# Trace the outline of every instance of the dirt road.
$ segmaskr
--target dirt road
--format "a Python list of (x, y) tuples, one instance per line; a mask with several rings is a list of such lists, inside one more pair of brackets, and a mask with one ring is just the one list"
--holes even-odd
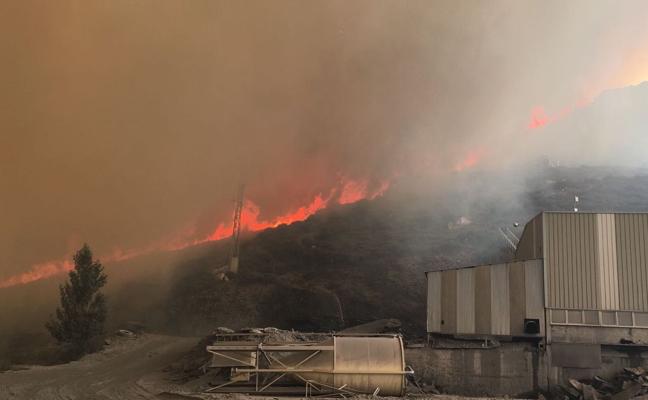
[(135, 339), (123, 338), (116, 340), (102, 352), (87, 356), (78, 361), (67, 364), (47, 367), (36, 366), (26, 370), (0, 373), (0, 400), (14, 400), (18, 399), (35, 400), (77, 399), (81, 400), (128, 399), (149, 399), (170, 398), (164, 395), (156, 396), (165, 390), (164, 380), (158, 377), (163, 369), (185, 353), (198, 342), (199, 338), (184, 338), (147, 334)]

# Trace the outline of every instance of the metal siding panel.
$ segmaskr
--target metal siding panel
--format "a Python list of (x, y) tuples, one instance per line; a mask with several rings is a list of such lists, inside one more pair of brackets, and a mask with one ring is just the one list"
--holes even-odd
[(642, 213), (639, 217), (638, 242), (640, 246), (638, 250), (640, 255), (639, 260), (639, 266), (641, 278), (640, 292), (642, 295), (639, 309), (643, 311), (648, 311), (648, 215)]
[(492, 300), (491, 297), (492, 293), (491, 288), (491, 266), (483, 266), (475, 268), (475, 333), (480, 334), (491, 334), (491, 314), (492, 316), (491, 307)]
[(457, 270), (457, 319), (457, 333), (468, 334), (475, 333), (475, 291), (474, 268), (463, 269)]
[(600, 297), (599, 307), (604, 310), (617, 310), (619, 307), (619, 298), (617, 268), (616, 251), (616, 244), (615, 221), (613, 214), (601, 214), (597, 215), (597, 232), (598, 256), (597, 261)]
[(510, 311), (509, 325), (510, 335), (519, 335), (523, 334), (523, 323), (526, 313), (525, 290), (524, 267), (524, 262), (508, 263), (508, 274), (509, 280), (508, 284)]
[(642, 216), (637, 214), (635, 217), (636, 224), (635, 228), (636, 240), (636, 254), (637, 276), (637, 283), (638, 287), (637, 298), (638, 305), (637, 309), (641, 310), (646, 302), (646, 292), (644, 284), (644, 269), (643, 250), (644, 246), (643, 239), (643, 226)]
[(456, 270), (451, 270), (442, 272), (442, 309), (441, 332), (444, 333), (452, 334), (456, 333), (456, 320), (457, 306), (456, 302), (457, 296), (457, 287)]
[(556, 307), (558, 303), (557, 294), (557, 289), (558, 285), (557, 274), (555, 270), (556, 261), (557, 245), (555, 231), (553, 225), (553, 220), (552, 215), (548, 214), (545, 217), (544, 229), (547, 242), (545, 246), (545, 268), (548, 279), (547, 280), (548, 285), (547, 289), (548, 305), (550, 307)]
[(634, 217), (635, 223), (634, 228), (635, 240), (634, 257), (636, 268), (637, 277), (636, 310), (648, 310), (648, 255), (646, 249), (646, 236), (648, 215), (642, 214), (635, 214)]
[(648, 238), (648, 214), (616, 214), (615, 218), (616, 230), (616, 253), (619, 299), (619, 309), (625, 310), (648, 311), (648, 246), (646, 242)]
[(588, 222), (588, 227), (589, 231), (588, 238), (588, 249), (587, 266), (589, 273), (589, 279), (590, 303), (594, 309), (600, 309), (600, 282), (599, 271), (597, 267), (597, 260), (598, 253), (596, 237), (597, 233), (596, 215), (590, 215)]
[(620, 282), (620, 295), (621, 299), (620, 304), (622, 310), (633, 310), (633, 279), (632, 263), (629, 257), (630, 252), (629, 241), (630, 243), (629, 233), (628, 220), (626, 215), (618, 214), (615, 219), (617, 231), (617, 255), (618, 271)]
[(441, 332), (441, 315), (442, 299), (441, 280), (442, 272), (431, 272), (427, 274), (428, 289), (427, 298), (427, 332)]
[(626, 238), (627, 244), (627, 257), (631, 280), (630, 280), (629, 305), (631, 309), (637, 309), (637, 274), (635, 258), (636, 252), (634, 251), (635, 247), (635, 234), (634, 219), (631, 215), (626, 215), (626, 223), (627, 233)]
[(514, 258), (517, 259), (526, 259), (532, 257), (534, 244), (533, 241), (533, 228), (534, 220), (532, 220), (526, 224), (517, 247)]
[(585, 264), (584, 266), (587, 272), (587, 290), (590, 309), (600, 309), (600, 283), (599, 272), (597, 267), (596, 258), (598, 253), (597, 248), (596, 233), (597, 235), (596, 214), (589, 214), (587, 217), (586, 228), (587, 226), (587, 236), (585, 237), (586, 251)]
[(542, 260), (534, 260), (525, 262), (524, 268), (525, 290), (525, 318), (536, 318), (540, 320), (541, 335), (544, 335), (544, 310), (544, 289), (543, 285), (544, 277)]
[(534, 219), (535, 223), (534, 224), (535, 233), (534, 238), (535, 236), (535, 242), (534, 259), (543, 258), (543, 250), (544, 246), (543, 239), (543, 215), (545, 214), (541, 214)]
[(546, 256), (545, 261), (545, 267), (547, 271), (548, 280), (547, 285), (547, 302), (550, 307), (556, 307), (558, 304), (558, 299), (556, 298), (557, 290), (556, 291), (557, 286), (555, 266), (556, 264), (556, 235), (554, 234), (553, 223), (553, 219), (551, 215), (547, 215), (544, 226), (545, 230), (545, 235), (547, 239), (547, 244), (545, 247), (545, 252)]
[(541, 213), (528, 222), (525, 226), (519, 241), (514, 257), (515, 260), (520, 260), (535, 259), (542, 256), (542, 235), (543, 213)]
[(617, 260), (620, 298), (620, 309), (625, 310), (630, 309), (628, 297), (630, 289), (628, 285), (629, 281), (628, 264), (625, 259), (627, 253), (625, 246), (627, 242), (626, 237), (626, 226), (623, 215), (615, 215), (615, 222), (617, 236), (616, 238), (617, 246)]
[(509, 285), (508, 264), (501, 264), (499, 265), (494, 265), (490, 267), (490, 275), (491, 295), (489, 301), (491, 305), (491, 324), (490, 329), (493, 335), (510, 335), (510, 306)]
[(548, 298), (550, 307), (578, 309), (596, 309), (600, 303), (599, 294), (600, 290), (597, 260), (597, 227), (595, 214), (561, 213), (547, 214), (547, 219), (544, 227), (548, 243), (545, 248), (548, 283)]
[(573, 301), (575, 293), (577, 289), (567, 291), (566, 287), (573, 287), (574, 273), (573, 263), (571, 258), (572, 252), (566, 250), (574, 247), (571, 242), (571, 223), (569, 216), (564, 216), (559, 220), (562, 222), (561, 227), (562, 228), (559, 232), (561, 240), (560, 244), (561, 246), (561, 254), (566, 260), (560, 259), (558, 261), (558, 267), (566, 272), (565, 276), (561, 283), (561, 292), (565, 297), (564, 305), (568, 308), (573, 308)]
[(567, 231), (567, 220), (563, 218), (557, 218), (556, 237), (558, 242), (559, 250), (556, 266), (556, 270), (558, 274), (559, 284), (558, 288), (560, 301), (559, 305), (563, 307), (570, 307), (570, 300), (566, 295), (564, 288), (565, 285), (570, 283), (571, 269), (570, 265), (563, 266), (562, 263), (563, 259), (566, 255), (565, 249), (567, 244), (564, 236)]
[(631, 260), (633, 268), (633, 274), (634, 278), (633, 283), (633, 306), (635, 310), (639, 310), (641, 307), (640, 296), (641, 298), (640, 276), (640, 272), (638, 256), (639, 254), (638, 248), (639, 248), (638, 238), (637, 215), (630, 215), (631, 225), (630, 223), (632, 239), (631, 240)]
[(560, 290), (561, 274), (565, 273), (565, 271), (558, 271), (558, 261), (560, 258), (560, 243), (558, 240), (558, 230), (560, 227), (558, 219), (551, 215), (551, 233), (553, 252), (551, 270), (553, 274), (553, 286), (552, 290), (553, 302), (553, 306), (556, 307), (559, 305), (564, 304), (565, 300), (562, 297), (562, 291)]

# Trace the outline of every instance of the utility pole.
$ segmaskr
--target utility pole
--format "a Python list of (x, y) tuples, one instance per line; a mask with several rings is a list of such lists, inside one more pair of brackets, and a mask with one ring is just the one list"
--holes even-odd
[(231, 241), (231, 246), (228, 265), (229, 267), (229, 272), (235, 274), (238, 272), (239, 260), (239, 250), (240, 242), (239, 244), (241, 225), (241, 217), (243, 206), (245, 184), (240, 184), (238, 192), (235, 207)]

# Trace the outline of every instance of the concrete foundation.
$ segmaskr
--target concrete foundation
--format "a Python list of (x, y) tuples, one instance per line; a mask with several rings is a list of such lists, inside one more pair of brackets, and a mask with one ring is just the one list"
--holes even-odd
[(423, 348), (405, 349), (406, 362), (414, 369), (417, 378), (421, 378), (425, 381), (434, 383), (443, 393), (457, 394), (471, 396), (499, 396), (520, 394), (531, 391), (543, 383), (538, 380), (547, 376), (543, 361), (543, 356), (539, 354), (537, 346), (533, 343), (515, 342), (502, 343), (499, 347), (485, 348), (480, 348), (481, 342), (472, 342), (472, 348), (437, 348), (430, 346)]
[(549, 377), (548, 375), (550, 385), (567, 385), (569, 379), (587, 379), (595, 376), (599, 376), (605, 379), (610, 379), (619, 373), (626, 367), (642, 367), (648, 370), (648, 346), (641, 347), (608, 345), (595, 345), (599, 350), (595, 353), (599, 356), (597, 360), (589, 360), (585, 363), (581, 362), (584, 359), (588, 359), (592, 358), (592, 354), (583, 354), (583, 358), (577, 354), (579, 350), (570, 358), (560, 357), (556, 357), (556, 349), (557, 345), (552, 345), (549, 350), (552, 360), (551, 368), (548, 369)]
[[(417, 378), (421, 378), (426, 382), (433, 383), (444, 393), (472, 396), (514, 396), (540, 389), (546, 390), (553, 385), (568, 386), (568, 379), (590, 379), (596, 375), (608, 380), (621, 372), (624, 367), (642, 367), (648, 370), (648, 346), (634, 345), (583, 343), (554, 343), (545, 347), (534, 342), (503, 342), (494, 344), (480, 340), (458, 340), (436, 337), (425, 348), (405, 349), (406, 362), (414, 369)], [(600, 329), (582, 329), (567, 329), (561, 334), (568, 334), (571, 339), (575, 335), (581, 338), (593, 335), (593, 343), (603, 335)]]

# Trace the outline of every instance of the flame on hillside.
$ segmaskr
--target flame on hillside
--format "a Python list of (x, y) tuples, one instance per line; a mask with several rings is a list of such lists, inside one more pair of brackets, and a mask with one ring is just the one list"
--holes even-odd
[[(309, 203), (292, 210), (284, 214), (267, 219), (262, 218), (261, 207), (251, 200), (246, 199), (241, 216), (241, 223), (243, 231), (256, 232), (302, 221), (333, 203), (337, 203), (342, 205), (351, 204), (365, 199), (372, 200), (383, 195), (390, 188), (390, 182), (386, 180), (381, 182), (376, 188), (370, 188), (369, 180), (358, 180), (342, 179), (340, 186), (331, 189), (327, 195), (318, 194)], [(192, 228), (172, 240), (157, 242), (143, 248), (115, 249), (112, 253), (98, 257), (104, 263), (124, 261), (136, 257), (159, 251), (175, 251), (208, 242), (221, 240), (230, 237), (232, 233), (232, 222), (220, 222), (210, 234), (201, 238), (187, 238), (195, 232)], [(68, 272), (74, 268), (71, 255), (62, 261), (50, 261), (33, 265), (28, 272), (6, 278), (0, 281), (0, 288), (4, 288), (29, 283), (48, 278)]]

